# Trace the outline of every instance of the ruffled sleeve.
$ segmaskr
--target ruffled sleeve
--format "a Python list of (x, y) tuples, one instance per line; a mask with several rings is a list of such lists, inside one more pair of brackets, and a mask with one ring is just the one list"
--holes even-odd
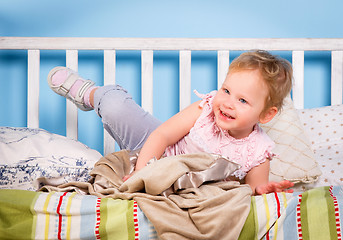
[(272, 151), (275, 145), (274, 141), (272, 141), (266, 133), (256, 124), (254, 132), (247, 138), (243, 140), (247, 142), (245, 142), (245, 148), (238, 151), (236, 150), (240, 148), (236, 144), (236, 149), (235, 154), (231, 154), (231, 160), (241, 165), (241, 168), (234, 173), (233, 175), (239, 178), (239, 179), (243, 179), (250, 170), (255, 167), (263, 163), (267, 160), (271, 160), (276, 155)]
[(209, 103), (212, 102), (213, 97), (216, 95), (217, 91), (214, 91), (216, 90), (210, 92), (210, 93), (205, 94), (201, 94), (196, 90), (192, 91), (200, 98), (202, 99), (202, 100), (199, 105), (199, 106), (203, 108), (205, 103)]

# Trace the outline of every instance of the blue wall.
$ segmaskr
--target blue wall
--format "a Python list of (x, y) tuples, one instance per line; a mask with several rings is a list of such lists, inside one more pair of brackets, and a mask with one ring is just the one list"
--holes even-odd
[[(226, 0), (197, 0), (151, 1), (131, 0), (123, 1), (113, 0), (109, 1), (71, 0), (49, 1), (39, 0), (13, 0), (0, 2), (0, 36), (62, 37), (157, 37), (254, 38), (305, 38), (343, 38), (342, 1), (294, 0), (285, 1), (249, 0), (234, 1)], [(19, 126), (26, 126), (26, 74), (27, 56), (25, 51), (15, 51), (15, 53), (2, 50), (0, 54), (0, 80), (2, 111), (0, 115), (0, 125)], [(178, 55), (174, 52), (155, 52), (154, 57), (154, 87), (159, 90), (154, 93), (154, 113), (160, 120), (165, 120), (178, 111), (177, 105), (173, 104), (178, 98), (176, 80), (178, 76)], [(65, 51), (46, 52), (41, 50), (41, 87), (39, 93), (44, 99), (40, 104), (41, 127), (56, 133), (65, 134), (65, 103), (63, 99), (52, 92), (46, 84), (46, 77), (50, 69), (58, 65), (65, 65)], [(305, 98), (305, 108), (316, 107), (330, 104), (330, 54), (324, 52), (316, 53), (312, 52), (305, 55)], [(206, 92), (216, 88), (216, 54), (212, 52), (198, 52), (192, 54), (192, 88), (202, 92)], [(136, 101), (140, 104), (140, 92), (138, 87), (140, 83), (140, 52), (118, 52), (117, 61), (117, 82), (129, 90)], [(94, 112), (79, 112), (81, 129), (89, 128), (88, 132), (80, 132), (80, 140), (88, 145), (101, 151), (101, 122)], [(93, 80), (100, 85), (103, 81), (102, 68), (103, 61), (101, 52), (79, 51), (79, 72), (85, 77)], [(290, 59), (290, 53), (281, 53), (283, 57)]]

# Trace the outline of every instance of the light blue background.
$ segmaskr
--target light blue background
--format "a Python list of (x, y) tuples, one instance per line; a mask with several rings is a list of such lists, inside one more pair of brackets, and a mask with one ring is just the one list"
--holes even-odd
[[(116, 1), (62, 0), (58, 1), (34, 0), (0, 1), (0, 36), (42, 37), (180, 37), (221, 38), (343, 38), (343, 1), (294, 0), (282, 1), (262, 0), (258, 1), (250, 0), (233, 1), (229, 0), (205, 0), (144, 1), (138, 0)], [(2, 51), (0, 53), (0, 85), (1, 91), (0, 100), (2, 108), (0, 119), (0, 126), (26, 126), (26, 94), (27, 56), (25, 51)], [(154, 115), (163, 121), (178, 111), (177, 101), (178, 97), (178, 52), (154, 52)], [(40, 127), (58, 134), (65, 134), (65, 101), (50, 90), (46, 83), (46, 77), (50, 69), (58, 65), (65, 65), (65, 51), (41, 51), (41, 85), (39, 93), (44, 100), (40, 102)], [(330, 53), (324, 52), (305, 53), (305, 108), (330, 105)], [(200, 92), (206, 92), (216, 88), (216, 54), (212, 52), (193, 52), (192, 57), (192, 89), (196, 89)], [(140, 53), (123, 51), (117, 55), (117, 82), (127, 88), (137, 102), (140, 103)], [(88, 129), (79, 132), (79, 140), (102, 152), (101, 122), (94, 112), (80, 112), (79, 129)], [(93, 80), (101, 86), (102, 82), (103, 57), (101, 51), (79, 51), (79, 71), (82, 76)], [(279, 54), (290, 60), (291, 54), (287, 52)], [(232, 53), (233, 58), (240, 53)], [(192, 96), (193, 102), (197, 98)]]

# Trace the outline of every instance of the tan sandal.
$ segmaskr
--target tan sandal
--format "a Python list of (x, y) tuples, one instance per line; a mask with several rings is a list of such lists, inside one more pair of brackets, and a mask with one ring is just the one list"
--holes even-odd
[[(64, 67), (55, 67), (49, 72), (47, 80), (50, 87), (53, 91), (61, 96), (65, 97), (71, 101), (80, 109), (84, 111), (89, 111), (94, 109), (86, 105), (83, 99), (85, 94), (87, 90), (95, 84), (93, 81), (89, 80), (85, 80), (78, 75), (78, 73), (68, 68)], [(52, 82), (52, 76), (57, 72), (61, 70), (67, 70), (68, 74), (67, 78), (66, 79), (62, 84), (58, 85), (53, 85)], [(71, 96), (69, 92), (71, 88), (77, 79), (82, 79), (84, 82), (82, 86), (79, 89), (75, 97)]]

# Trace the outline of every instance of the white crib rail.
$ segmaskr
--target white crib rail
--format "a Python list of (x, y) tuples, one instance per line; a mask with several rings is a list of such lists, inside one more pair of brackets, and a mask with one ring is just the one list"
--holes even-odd
[[(115, 84), (116, 60), (116, 54), (115, 50), (104, 50), (104, 85)], [(110, 153), (115, 152), (115, 142), (114, 140), (106, 130), (105, 129), (103, 133), (104, 137), (104, 147), (103, 145), (104, 153), (106, 154)]]
[(293, 78), (294, 76), (293, 89), (292, 87), (293, 93), (293, 102), (295, 107), (299, 109), (305, 108), (304, 107), (304, 51), (293, 51), (292, 54)]
[(28, 50), (28, 87), (27, 106), (28, 110), (27, 115), (27, 125), (30, 127), (34, 128), (38, 128), (39, 126), (39, 82), (40, 60), (40, 51), (38, 50)]
[(341, 104), (342, 103), (342, 99), (343, 79), (343, 51), (339, 50), (340, 51), (332, 51), (331, 75), (331, 105)]
[[(150, 38), (45, 38), (23, 37), (0, 37), (0, 49), (23, 49), (28, 50), (28, 104), (27, 123), (28, 127), (39, 127), (39, 96), (37, 90), (39, 86), (40, 56), (40, 50), (66, 50), (66, 58), (67, 66), (75, 70), (78, 68), (78, 50), (104, 50), (104, 84), (115, 83), (116, 55), (116, 50), (141, 50), (142, 90), (142, 107), (153, 114), (153, 50), (172, 50), (179, 51), (180, 73), (180, 110), (191, 103), (191, 51), (217, 51), (218, 67), (218, 89), (224, 80), (228, 68), (230, 51), (242, 51), (256, 49), (262, 49), (270, 51), (292, 51), (292, 63), (294, 70), (293, 100), (296, 108), (304, 108), (304, 51), (330, 51), (332, 56), (331, 85), (331, 105), (342, 103), (343, 75), (343, 39), (306, 39), (302, 38), (296, 39), (214, 39)], [(77, 108), (67, 101), (67, 136), (77, 139)], [(105, 131), (104, 136), (104, 154), (114, 151), (114, 141)]]
[[(66, 116), (66, 120), (68, 124), (66, 126), (66, 133), (67, 137), (74, 139), (77, 139), (78, 134), (77, 115), (77, 108), (72, 102), (68, 101), (66, 101), (66, 112), (67, 110)], [(75, 70), (73, 71), (78, 71), (78, 51), (76, 50), (67, 50), (66, 53), (66, 66), (69, 68)]]

